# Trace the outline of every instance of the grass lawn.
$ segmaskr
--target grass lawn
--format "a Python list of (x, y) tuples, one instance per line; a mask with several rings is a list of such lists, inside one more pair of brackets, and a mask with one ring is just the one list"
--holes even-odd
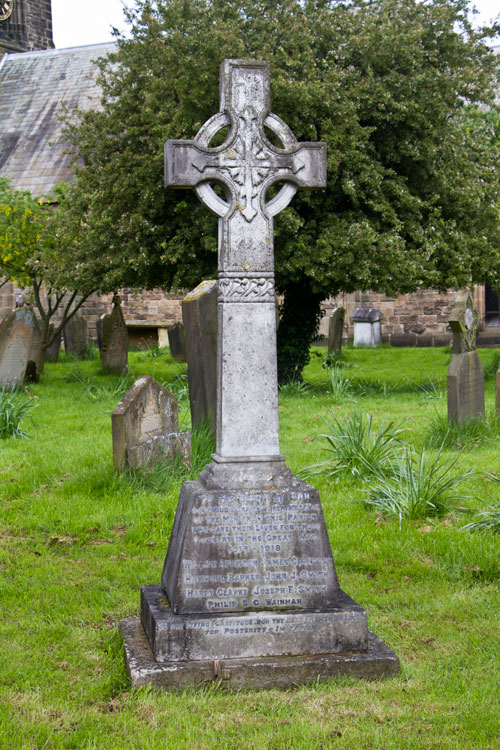
[[(159, 582), (182, 479), (181, 471), (167, 473), (159, 485), (147, 477), (113, 474), (110, 413), (128, 385), (123, 378), (100, 374), (97, 359), (80, 362), (63, 359), (47, 366), (40, 383), (29, 388), (39, 404), (23, 427), (32, 437), (0, 439), (0, 749), (24, 750), (48, 748), (157, 749), (364, 748), (398, 749), (498, 748), (500, 735), (499, 654), (499, 534), (460, 531), (471, 516), (454, 507), (444, 516), (413, 521), (387, 518), (362, 503), (371, 483), (355, 477), (315, 475), (309, 480), (320, 492), (341, 587), (368, 611), (369, 627), (400, 656), (401, 675), (382, 681), (339, 679), (286, 691), (232, 691), (222, 683), (178, 694), (130, 691), (117, 622), (139, 612), (139, 586)], [(351, 414), (372, 414), (375, 427), (390, 420), (405, 427), (404, 439), (418, 451), (438, 433), (446, 411), (445, 381), (451, 353), (446, 349), (380, 349), (371, 350), (344, 349), (342, 366), (352, 389), (342, 398), (335, 397), (322, 365), (325, 349), (315, 348), (305, 374), (306, 387), (287, 387), (280, 392), (281, 449), (294, 473), (325, 459), (325, 441), (315, 437), (328, 431), (325, 421)], [(459, 456), (454, 471), (475, 470), (463, 485), (464, 505), (476, 509), (500, 499), (500, 485), (487, 478), (487, 472), (500, 472), (500, 434), (493, 413), (496, 352), (483, 350), (489, 430), (461, 439), (441, 457)], [(130, 353), (132, 375), (153, 374), (160, 382), (173, 383), (180, 395), (181, 428), (189, 428), (189, 408), (180, 377), (186, 367), (171, 360), (167, 350)]]

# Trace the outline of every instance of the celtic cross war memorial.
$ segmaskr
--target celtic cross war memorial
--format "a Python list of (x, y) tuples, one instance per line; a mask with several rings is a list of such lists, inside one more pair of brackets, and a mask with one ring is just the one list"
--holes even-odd
[[(260, 61), (226, 60), (221, 67), (220, 111), (207, 121), (193, 140), (169, 140), (165, 146), (165, 185), (194, 189), (203, 203), (219, 217), (217, 384), (217, 448), (212, 460), (196, 481), (183, 483), (160, 585), (141, 589), (141, 619), (122, 620), (121, 627), (132, 684), (177, 688), (223, 678), (236, 687), (281, 687), (342, 674), (378, 677), (398, 672), (398, 658), (367, 629), (366, 612), (340, 589), (318, 492), (290, 473), (280, 452), (279, 441), (273, 237), (273, 217), (287, 206), (298, 189), (320, 188), (326, 185), (326, 146), (322, 143), (299, 143), (287, 125), (270, 110), (270, 64)], [(222, 146), (210, 147), (215, 135), (227, 127), (228, 135)], [(273, 199), (265, 199), (270, 185), (283, 183)], [(266, 129), (282, 144), (276, 148), (266, 136)], [(222, 186), (224, 198), (213, 189), (213, 182)]]

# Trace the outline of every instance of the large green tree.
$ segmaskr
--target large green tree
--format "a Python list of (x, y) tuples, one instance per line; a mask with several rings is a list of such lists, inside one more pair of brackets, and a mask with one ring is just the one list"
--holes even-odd
[(119, 39), (117, 52), (101, 63), (102, 111), (81, 112), (68, 126), (82, 160), (71, 204), (85, 226), (86, 258), (109, 288), (126, 284), (188, 288), (216, 272), (216, 222), (191, 191), (163, 189), (163, 142), (168, 138), (192, 138), (202, 124), (218, 110), (219, 64), (225, 58), (264, 58), (271, 62), (272, 106), (302, 141), (326, 141), (328, 149), (328, 184), (324, 191), (303, 191), (275, 221), (276, 284), (284, 299), (278, 337), (281, 378), (299, 376), (317, 323), (321, 298), (362, 288), (397, 293), (424, 287), (443, 289), (488, 280), (498, 287), (500, 235), (499, 216), (499, 158), (484, 127), (466, 127), (465, 106), (494, 107), (500, 61), (484, 43), (500, 28), (475, 31), (468, 21), (469, 0), (352, 0), (343, 3), (324, 0), (212, 0), (138, 0), (130, 13), (131, 39)]

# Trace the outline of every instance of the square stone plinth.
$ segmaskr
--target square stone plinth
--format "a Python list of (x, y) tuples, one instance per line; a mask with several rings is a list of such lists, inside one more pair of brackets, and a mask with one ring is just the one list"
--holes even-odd
[(379, 639), (369, 631), (366, 651), (331, 654), (229, 659), (159, 662), (155, 660), (148, 639), (138, 617), (120, 621), (120, 631), (124, 641), (126, 661), (132, 688), (150, 685), (154, 688), (174, 691), (222, 680), (235, 689), (248, 688), (252, 689), (263, 688), (286, 689), (298, 684), (308, 684), (318, 680), (323, 681), (336, 676), (353, 676), (368, 679), (377, 679), (394, 676), (400, 671), (398, 657)]
[(277, 610), (235, 613), (174, 615), (159, 585), (141, 588), (141, 620), (157, 662), (205, 660), (293, 655), (302, 654), (336, 653), (344, 651), (363, 651), (367, 649), (368, 639), (366, 612), (345, 593), (341, 591), (337, 607), (326, 610)]

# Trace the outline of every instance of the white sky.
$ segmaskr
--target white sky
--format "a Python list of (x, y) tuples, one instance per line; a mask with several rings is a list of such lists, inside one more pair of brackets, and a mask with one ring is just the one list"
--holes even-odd
[[(134, 0), (52, 0), (54, 42), (58, 48), (100, 43), (112, 40), (111, 27), (115, 26), (123, 32), (126, 28), (123, 13), (123, 5), (134, 6)], [(493, 18), (500, 14), (500, 0), (474, 0), (474, 4), (481, 13), (475, 18), (480, 22), (487, 23)]]

